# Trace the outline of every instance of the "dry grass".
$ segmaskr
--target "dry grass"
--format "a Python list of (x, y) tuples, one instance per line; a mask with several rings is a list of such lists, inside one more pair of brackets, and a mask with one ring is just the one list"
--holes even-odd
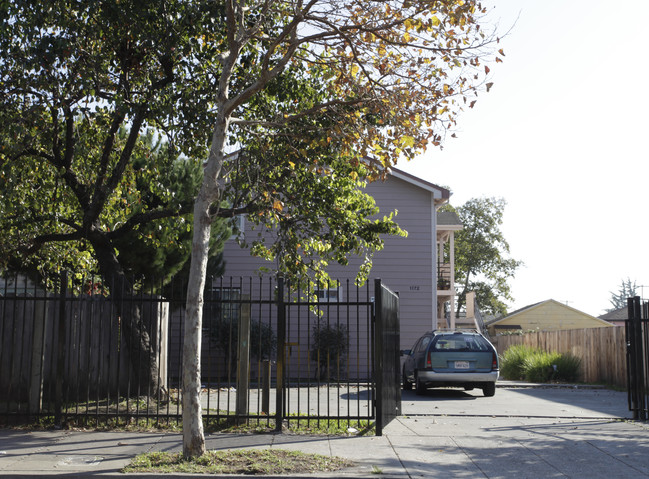
[(124, 473), (175, 473), (214, 474), (277, 475), (336, 471), (347, 467), (354, 466), (352, 462), (342, 458), (275, 449), (248, 449), (246, 450), (218, 451), (209, 451), (199, 458), (185, 460), (180, 453), (170, 453), (154, 452), (137, 456), (130, 465), (123, 469)]

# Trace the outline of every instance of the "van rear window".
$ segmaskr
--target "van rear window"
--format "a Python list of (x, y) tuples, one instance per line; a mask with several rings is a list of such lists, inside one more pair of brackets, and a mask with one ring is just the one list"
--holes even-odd
[(488, 351), (491, 349), (487, 341), (480, 336), (474, 335), (444, 335), (436, 337), (431, 349), (438, 351)]

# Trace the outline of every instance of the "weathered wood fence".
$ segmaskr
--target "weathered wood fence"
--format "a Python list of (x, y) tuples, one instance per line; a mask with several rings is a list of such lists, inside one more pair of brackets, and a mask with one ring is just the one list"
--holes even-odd
[(582, 359), (582, 381), (589, 383), (601, 383), (623, 387), (627, 387), (626, 380), (627, 376), (625, 326), (583, 329), (551, 331), (529, 333), (522, 335), (503, 335), (490, 338), (500, 356), (510, 347), (514, 345), (523, 344), (549, 352), (570, 353)]

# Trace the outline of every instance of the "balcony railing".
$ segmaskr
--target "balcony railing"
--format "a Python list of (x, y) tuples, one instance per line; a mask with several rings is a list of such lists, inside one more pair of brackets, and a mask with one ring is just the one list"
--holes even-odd
[(451, 281), (451, 266), (448, 262), (443, 264), (438, 264), (437, 287), (438, 290), (450, 290), (452, 286)]

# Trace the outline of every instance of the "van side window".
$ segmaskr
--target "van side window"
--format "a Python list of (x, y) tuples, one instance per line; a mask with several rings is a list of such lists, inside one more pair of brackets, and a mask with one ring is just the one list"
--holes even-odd
[(429, 344), (431, 339), (429, 336), (424, 336), (426, 337), (421, 338), (421, 340), (417, 346), (415, 352), (418, 352), (425, 351)]

